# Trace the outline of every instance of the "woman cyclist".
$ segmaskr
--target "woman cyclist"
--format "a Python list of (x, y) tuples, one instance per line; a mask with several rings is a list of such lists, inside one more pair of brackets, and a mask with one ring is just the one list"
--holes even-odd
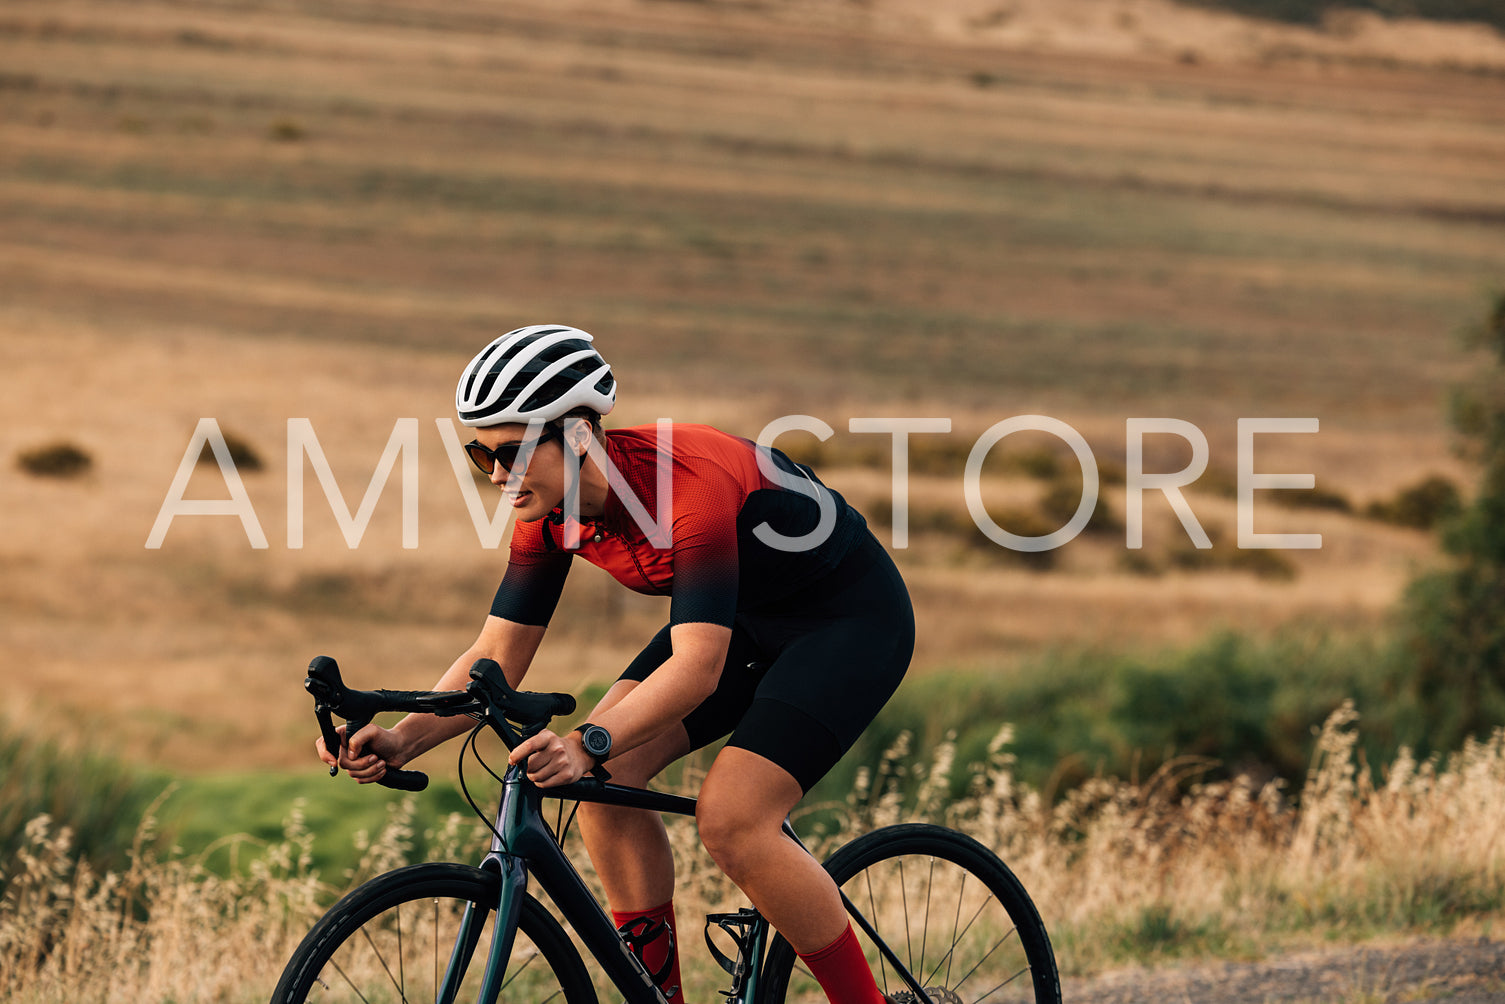
[[(493, 658), (514, 686), (520, 685), (553, 615), (570, 565), (577, 557), (600, 566), (632, 590), (670, 597), (670, 623), (652, 638), (578, 729), (564, 737), (545, 730), (516, 748), (510, 756), (541, 787), (570, 783), (607, 761), (614, 779), (640, 787), (683, 755), (729, 735), (702, 784), (697, 819), (700, 838), (714, 860), (797, 951), (835, 1004), (877, 1004), (882, 1000), (830, 877), (780, 829), (797, 802), (843, 755), (898, 686), (913, 652), (913, 614), (903, 580), (861, 516), (807, 468), (770, 449), (705, 426), (672, 424), (603, 431), (600, 421), (615, 406), (616, 380), (584, 331), (537, 324), (510, 332), (489, 344), (463, 371), (455, 395), (460, 421), (476, 431), (467, 451), (517, 514), (508, 566), (478, 640), (438, 679), (435, 690), (463, 689), (475, 659)], [(643, 810), (584, 803), (578, 808), (583, 836), (617, 924), (640, 935), (637, 949), (673, 1004), (683, 1004), (673, 930), (674, 862), (661, 817)], [(466, 730), (464, 720), (414, 714), (388, 729), (368, 724), (339, 751), (339, 764), (364, 784)], [(319, 755), (335, 762), (320, 740)]]

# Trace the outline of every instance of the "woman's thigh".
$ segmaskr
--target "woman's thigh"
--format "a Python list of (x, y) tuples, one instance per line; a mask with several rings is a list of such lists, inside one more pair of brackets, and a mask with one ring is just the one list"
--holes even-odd
[(765, 648), (777, 652), (761, 677), (748, 708), (730, 737), (729, 744), (759, 754), (789, 772), (807, 792), (857, 740), (898, 687), (909, 665), (914, 643), (913, 614), (906, 589), (886, 555), (882, 555), (836, 592), (811, 603), (810, 607), (746, 620), (751, 635)]

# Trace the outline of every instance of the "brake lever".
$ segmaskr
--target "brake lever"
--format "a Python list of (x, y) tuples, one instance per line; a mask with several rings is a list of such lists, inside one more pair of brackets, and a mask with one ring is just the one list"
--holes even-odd
[(339, 751), (341, 747), (340, 739), (333, 723), (331, 710), (328, 705), (316, 701), (315, 710), (326, 749), (335, 757), (336, 762), (329, 767), (329, 775), (333, 777), (337, 776), (339, 769), (338, 765)]
[[(315, 698), (315, 710), (326, 749), (334, 755), (337, 762), (328, 769), (331, 777), (337, 776), (341, 741), (333, 722), (333, 713), (346, 713), (343, 707), (346, 690), (335, 661), (327, 656), (317, 656), (311, 662), (304, 683), (305, 689)], [(421, 771), (390, 769), (376, 783), (389, 788), (413, 792), (424, 791), (429, 783), (428, 775)], [(351, 718), (346, 722), (346, 740), (352, 738), (368, 723)]]

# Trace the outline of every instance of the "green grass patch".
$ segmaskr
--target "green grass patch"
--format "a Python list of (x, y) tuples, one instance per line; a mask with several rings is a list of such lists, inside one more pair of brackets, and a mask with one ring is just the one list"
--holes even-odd
[[(181, 779), (163, 807), (163, 820), (176, 845), (189, 855), (203, 855), (206, 866), (222, 874), (245, 865), (283, 839), (296, 806), (315, 839), (312, 844), (313, 866), (328, 879), (338, 879), (358, 865), (357, 833), (378, 834), (405, 795), (376, 785), (360, 785), (342, 775), (332, 780), (316, 763), (308, 771), (219, 774)], [(453, 784), (436, 779), (428, 791), (416, 797), (413, 842), (418, 860), (426, 849), (430, 832), (442, 827), (449, 813), (471, 813)]]
[[(1392, 652), (1383, 640), (1292, 630), (1264, 641), (1226, 632), (1184, 649), (1140, 652), (1053, 651), (1014, 666), (931, 674), (908, 679), (850, 753), (816, 789), (818, 798), (844, 799), (861, 768), (878, 769), (884, 753), (908, 732), (916, 749), (931, 750), (950, 735), (956, 739), (956, 757), (950, 780), (951, 796), (960, 797), (970, 780), (969, 765), (982, 763), (1002, 726), (1011, 725), (1015, 771), (1020, 780), (1053, 797), (1094, 775), (1144, 779), (1171, 759), (1191, 756), (1209, 760), (1208, 778), (1244, 772), (1263, 778), (1279, 777), (1299, 789), (1310, 761), (1314, 729), (1347, 698), (1354, 698), (1365, 720), (1364, 739), (1369, 763), (1388, 763), (1399, 743), (1397, 722), (1406, 716), (1392, 689)], [(913, 771), (895, 781), (912, 793), (920, 784)]]
[(1168, 905), (1152, 904), (1142, 908), (1130, 919), (1112, 926), (1105, 937), (1114, 957), (1139, 961), (1150, 961), (1189, 955), (1227, 955), (1235, 940), (1217, 917), (1193, 922), (1178, 917)]
[(100, 750), (43, 739), (17, 725), (0, 722), (0, 893), (4, 888), (20, 848), (25, 844), (27, 823), (44, 815), (51, 818), (55, 828), (67, 826), (72, 832), (71, 855), (89, 860), (98, 867), (119, 869), (125, 865), (139, 824), (149, 805), (170, 785), (166, 775), (133, 769)]

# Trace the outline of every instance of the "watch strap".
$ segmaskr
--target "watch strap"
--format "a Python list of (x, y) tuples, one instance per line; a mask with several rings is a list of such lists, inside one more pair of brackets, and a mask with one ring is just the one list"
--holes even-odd
[[(577, 727), (574, 731), (582, 734), (582, 747), (596, 762), (598, 766), (611, 754), (611, 740), (610, 733), (603, 727), (587, 722)], [(587, 730), (594, 730), (607, 736), (606, 749), (599, 754), (592, 750), (586, 738)]]

